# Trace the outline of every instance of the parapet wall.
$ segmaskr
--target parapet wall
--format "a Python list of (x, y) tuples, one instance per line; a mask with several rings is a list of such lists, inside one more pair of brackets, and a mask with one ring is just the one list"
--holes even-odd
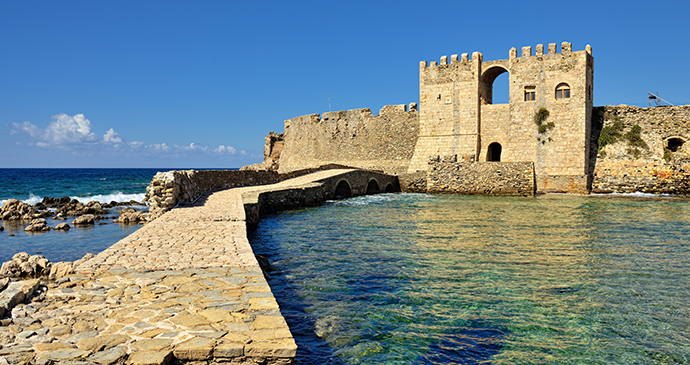
[(494, 195), (531, 196), (535, 195), (535, 183), (534, 162), (459, 162), (452, 156), (440, 160), (436, 158), (429, 161), (427, 173), (427, 181), (426, 192), (431, 193), (445, 193), (475, 195)]
[[(592, 188), (594, 192), (632, 192), (663, 193), (685, 195), (690, 194), (690, 144), (685, 143), (690, 140), (690, 105), (682, 106), (640, 107), (624, 105), (594, 108), (593, 140), (597, 141), (590, 156), (594, 163)], [(630, 142), (631, 138), (627, 137), (635, 125), (639, 126), (639, 135), (644, 142), (644, 146)]]
[(191, 202), (198, 198), (202, 193), (223, 188), (252, 185), (260, 185), (280, 181), (281, 177), (278, 173), (263, 171), (213, 170), (182, 170), (176, 171), (158, 172), (153, 178), (151, 184), (147, 187), (145, 200), (149, 205), (150, 212), (157, 216), (171, 209), (180, 202), (185, 203)]
[(419, 132), (418, 114), (416, 104), (411, 104), (409, 112), (406, 105), (385, 105), (376, 116), (367, 108), (307, 115), (286, 120), (283, 135), (283, 150), (279, 159), (279, 172), (284, 173), (307, 168), (315, 168), (327, 164), (337, 164), (350, 167), (381, 171), (394, 174), (405, 172), (413, 155)]

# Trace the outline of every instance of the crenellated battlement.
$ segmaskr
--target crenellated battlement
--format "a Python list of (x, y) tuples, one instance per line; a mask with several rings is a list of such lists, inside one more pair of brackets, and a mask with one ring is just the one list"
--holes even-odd
[[(557, 43), (549, 43), (546, 49), (543, 44), (537, 44), (535, 48), (535, 54), (532, 53), (532, 46), (522, 46), (519, 58), (532, 57), (536, 57), (552, 55), (568, 55), (572, 53), (572, 44), (569, 42), (563, 41), (560, 46), (560, 52)], [(471, 59), (468, 53), (462, 53), (459, 57), (457, 53), (450, 56), (450, 63), (447, 55), (441, 56), (440, 61), (420, 61), (420, 68), (436, 67), (441, 66), (450, 65), (458, 63), (467, 63), (473, 61), (483, 61), (483, 55), (479, 52), (473, 52)], [(518, 58), (518, 50), (513, 46), (509, 51), (509, 60)], [(591, 56), (592, 54), (592, 47), (588, 44), (585, 48), (585, 52)]]

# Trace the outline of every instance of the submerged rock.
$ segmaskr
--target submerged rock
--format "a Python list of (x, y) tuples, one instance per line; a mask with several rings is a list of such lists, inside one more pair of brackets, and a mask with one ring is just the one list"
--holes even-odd
[(47, 226), (47, 221), (43, 218), (39, 218), (37, 219), (33, 219), (30, 224), (30, 225), (25, 228), (25, 231), (30, 232), (45, 232), (50, 231), (50, 227)]
[(55, 226), (54, 230), (62, 231), (66, 231), (70, 229), (71, 228), (69, 224), (67, 223), (61, 223)]
[(86, 214), (76, 218), (72, 223), (72, 225), (76, 226), (81, 225), (94, 225), (95, 223), (95, 216), (91, 214)]

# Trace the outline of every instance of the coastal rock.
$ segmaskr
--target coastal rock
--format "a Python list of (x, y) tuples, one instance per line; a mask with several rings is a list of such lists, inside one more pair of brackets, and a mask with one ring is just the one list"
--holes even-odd
[(50, 270), (48, 279), (52, 280), (56, 280), (74, 273), (74, 266), (72, 262), (59, 262), (54, 264), (53, 264)]
[(75, 226), (80, 225), (94, 225), (95, 223), (95, 216), (91, 214), (87, 214), (77, 217), (71, 224)]
[(47, 197), (43, 198), (41, 204), (45, 206), (46, 207), (59, 207), (70, 203), (71, 199), (69, 197), (65, 196), (64, 197), (58, 198)]
[(47, 221), (43, 218), (39, 218), (37, 219), (33, 219), (30, 224), (30, 225), (25, 228), (25, 231), (30, 232), (45, 232), (50, 231), (50, 227), (47, 226)]
[(43, 255), (35, 255), (31, 256), (25, 252), (21, 252), (14, 255), (11, 260), (4, 263), (0, 269), (0, 276), (5, 277), (35, 277), (50, 273), (51, 264)]
[(0, 232), (4, 231), (4, 227), (0, 225)]
[(55, 226), (54, 230), (62, 231), (66, 231), (70, 229), (71, 228), (69, 224), (67, 223), (61, 223)]
[(127, 207), (119, 212), (120, 216), (115, 222), (119, 223), (128, 224), (133, 224), (142, 222), (146, 222), (150, 220), (151, 214), (138, 211), (131, 207)]
[(9, 199), (2, 207), (0, 210), (0, 218), (4, 220), (8, 220), (31, 219), (35, 218), (34, 215), (38, 212), (32, 206), (16, 199)]

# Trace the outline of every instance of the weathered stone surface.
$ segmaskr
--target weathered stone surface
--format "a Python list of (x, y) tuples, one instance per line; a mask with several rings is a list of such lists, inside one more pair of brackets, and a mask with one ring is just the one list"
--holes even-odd
[(93, 351), (95, 352), (103, 350), (107, 350), (123, 343), (124, 343), (130, 339), (127, 335), (110, 334), (112, 335), (101, 335), (79, 341), (76, 345), (79, 349)]
[(195, 337), (176, 345), (173, 352), (176, 358), (182, 360), (206, 360), (211, 359), (216, 342), (214, 339)]
[(82, 360), (92, 353), (91, 352), (78, 349), (67, 349), (63, 350), (50, 351), (42, 354), (41, 353), (41, 357), (56, 361)]
[(213, 353), (213, 357), (218, 358), (231, 358), (240, 357), (244, 355), (244, 344), (240, 343), (232, 342), (225, 342), (216, 346)]
[(156, 338), (152, 339), (139, 340), (130, 344), (135, 348), (139, 350), (146, 351), (157, 351), (169, 348), (172, 344), (173, 340), (169, 339)]
[(93, 362), (97, 364), (108, 365), (113, 364), (117, 362), (124, 357), (127, 353), (126, 349), (122, 346), (117, 346), (110, 349), (104, 351), (98, 352), (89, 357), (88, 360)]
[(131, 365), (165, 365), (169, 363), (173, 356), (172, 351), (167, 350), (165, 351), (139, 351), (131, 353), (128, 357), (126, 364)]
[(291, 358), (295, 356), (296, 354), (297, 347), (294, 340), (286, 340), (282, 341), (276, 341), (258, 342), (245, 345), (245, 355), (259, 357), (280, 357)]

